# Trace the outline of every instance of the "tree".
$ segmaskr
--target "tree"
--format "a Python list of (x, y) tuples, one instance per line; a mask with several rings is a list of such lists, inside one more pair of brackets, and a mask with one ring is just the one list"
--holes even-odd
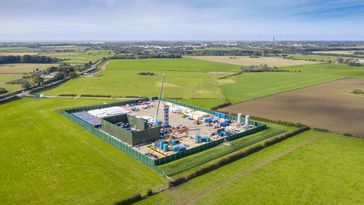
[(23, 89), (27, 90), (31, 88), (31, 84), (27, 81), (24, 81), (21, 85)]
[(9, 91), (4, 88), (0, 87), (0, 95), (3, 94), (7, 93)]
[(32, 74), (32, 80), (34, 83), (35, 84), (39, 86), (43, 84), (44, 80), (45, 79), (41, 77), (41, 72), (36, 72)]

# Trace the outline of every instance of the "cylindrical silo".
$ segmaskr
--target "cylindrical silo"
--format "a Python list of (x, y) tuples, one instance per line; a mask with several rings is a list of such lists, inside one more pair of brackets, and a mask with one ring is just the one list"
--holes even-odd
[(237, 118), (237, 125), (240, 126), (242, 122), (242, 114), (240, 113), (238, 113)]
[(245, 129), (249, 129), (249, 120), (250, 116), (248, 115), (246, 115), (245, 118), (245, 124), (244, 122)]

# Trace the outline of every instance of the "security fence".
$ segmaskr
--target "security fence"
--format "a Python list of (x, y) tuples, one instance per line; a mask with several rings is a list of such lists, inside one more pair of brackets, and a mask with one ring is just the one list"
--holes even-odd
[[(222, 138), (218, 140), (209, 142), (193, 148), (189, 149), (161, 158), (157, 159), (153, 159), (139, 152), (129, 145), (114, 137), (106, 133), (101, 130), (94, 127), (88, 123), (76, 117), (71, 113), (85, 111), (115, 106), (120, 106), (128, 104), (136, 103), (142, 101), (154, 100), (159, 98), (152, 97), (154, 98), (146, 98), (135, 100), (120, 102), (98, 105), (83, 107), (75, 108), (61, 111), (61, 114), (69, 119), (97, 136), (102, 139), (135, 158), (141, 161), (148, 166), (160, 173), (165, 175), (164, 171), (158, 168), (157, 165), (161, 165), (202, 151), (216, 146), (224, 142), (226, 138)], [(254, 121), (250, 121), (250, 124), (256, 126), (253, 128), (237, 134), (228, 136), (227, 139), (230, 141), (259, 132), (268, 128), (266, 124), (261, 123)], [(174, 100), (166, 99), (161, 98), (162, 101), (170, 102), (179, 105), (187, 107), (192, 109), (202, 111), (214, 115), (216, 112), (209, 110), (191, 105), (185, 104)], [(237, 117), (232, 115), (226, 114), (226, 118), (232, 120), (236, 120)]]

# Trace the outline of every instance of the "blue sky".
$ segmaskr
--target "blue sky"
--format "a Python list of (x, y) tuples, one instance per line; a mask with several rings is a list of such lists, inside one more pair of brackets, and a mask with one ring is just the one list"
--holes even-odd
[(104, 0), (0, 0), (0, 41), (24, 41), (75, 40), (208, 40), (270, 40), (274, 34), (278, 40), (364, 40), (364, 0), (239, 0)]

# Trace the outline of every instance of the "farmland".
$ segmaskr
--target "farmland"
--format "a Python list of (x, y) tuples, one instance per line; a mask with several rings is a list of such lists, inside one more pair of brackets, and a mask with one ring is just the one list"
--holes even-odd
[(101, 140), (57, 113), (56, 109), (107, 102), (111, 100), (59, 99), (45, 99), (41, 100), (31, 99), (24, 99), (0, 105), (0, 139), (1, 143), (0, 150), (0, 175), (1, 183), (0, 200), (1, 204), (20, 204), (24, 202), (34, 204), (109, 204), (137, 193), (145, 193), (148, 188), (157, 189), (160, 185), (165, 184), (165, 180), (159, 175), (131, 157)]
[(297, 54), (296, 54), (289, 55), (289, 57), (294, 60), (303, 60), (307, 61), (322, 62), (328, 63), (329, 62), (335, 62), (339, 57), (328, 56), (318, 55), (309, 55)]
[(7, 90), (12, 91), (16, 91), (21, 89), (20, 85), (16, 85), (6, 84), (6, 82), (19, 79), (22, 78), (23, 74), (31, 72), (36, 69), (43, 70), (52, 66), (57, 65), (55, 64), (28, 64), (24, 63), (26, 64), (1, 64), (0, 67), (0, 87), (6, 88)]
[(223, 111), (234, 113), (249, 113), (252, 115), (270, 119), (281, 120), (292, 122), (299, 122), (314, 127), (327, 129), (331, 131), (343, 133), (349, 133), (358, 136), (364, 136), (364, 117), (364, 97), (350, 94), (353, 89), (364, 89), (364, 79), (359, 79), (347, 78), (318, 85), (279, 94), (236, 104), (223, 109)]
[(86, 63), (91, 61), (93, 62), (103, 58), (104, 57), (109, 57), (112, 52), (111, 50), (80, 50), (82, 51), (66, 52), (45, 52), (41, 54), (43, 55), (60, 59), (63, 61), (61, 62), (69, 63), (74, 65), (78, 65)]
[(266, 64), (271, 67), (281, 67), (297, 65), (315, 64), (315, 62), (302, 60), (298, 60), (284, 59), (280, 57), (266, 57), (252, 58), (248, 56), (191, 56), (191, 58), (195, 59), (211, 61), (238, 65), (242, 66), (243, 64), (244, 66), (255, 65)]
[(164, 92), (164, 97), (183, 97), (187, 98), (191, 97), (202, 98), (222, 98), (220, 91), (214, 81), (209, 75), (208, 73), (192, 72), (166, 72), (156, 71), (154, 76), (149, 76), (137, 75), (141, 71), (127, 70), (120, 70), (108, 69), (101, 74), (103, 75), (92, 78), (82, 78), (74, 79), (54, 89), (44, 92), (46, 95), (70, 94), (100, 94), (116, 96), (154, 96), (158, 95), (163, 73), (167, 75)]
[(362, 193), (364, 189), (362, 173), (364, 169), (361, 165), (364, 161), (363, 155), (364, 141), (360, 139), (316, 131), (309, 131), (268, 148), (192, 180), (178, 187), (169, 190), (142, 201), (138, 204), (221, 204), (227, 201), (232, 204), (238, 204), (242, 201), (247, 204), (363, 204), (364, 200)]
[[(248, 73), (225, 79), (218, 79), (218, 77), (224, 76), (236, 72), (240, 66), (186, 58), (180, 59), (153, 59), (131, 60), (111, 60), (107, 67), (107, 69), (98, 76), (89, 78), (80, 78), (74, 79), (54, 89), (46, 91), (45, 94), (49, 95), (70, 94), (103, 94), (115, 96), (154, 96), (158, 94), (162, 73), (166, 73), (167, 76), (164, 97), (171, 98), (183, 98), (193, 104), (209, 108), (221, 103), (226, 99), (232, 102), (237, 102), (245, 100), (273, 94), (332, 80), (348, 76), (357, 76), (364, 75), (361, 67), (350, 67), (346, 65), (322, 64), (290, 66), (284, 68), (291, 72), (261, 73)], [(155, 76), (142, 76), (137, 73), (146, 71), (153, 72)], [(212, 98), (205, 101), (190, 99), (192, 98)]]
[(108, 69), (113, 70), (140, 70), (163, 71), (171, 71), (200, 72), (228, 72), (235, 71), (235, 72), (240, 70), (240, 66), (214, 62), (204, 61), (188, 58), (182, 58), (180, 59), (151, 59), (129, 60), (114, 60), (109, 63)]

